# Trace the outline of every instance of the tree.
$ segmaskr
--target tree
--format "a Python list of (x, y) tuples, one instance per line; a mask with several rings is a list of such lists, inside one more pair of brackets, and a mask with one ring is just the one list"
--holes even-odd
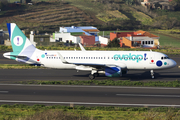
[(170, 5), (174, 6), (176, 10), (180, 10), (180, 0), (172, 0), (170, 3)]
[(0, 8), (1, 10), (3, 6), (1, 2), (0, 3)]
[(118, 39), (119, 38), (116, 38), (111, 41), (109, 41), (107, 47), (120, 47), (119, 41), (120, 42)]
[(1, 0), (0, 3), (0, 9), (6, 8), (4, 7), (7, 6), (8, 2), (7, 0), (6, 0)]

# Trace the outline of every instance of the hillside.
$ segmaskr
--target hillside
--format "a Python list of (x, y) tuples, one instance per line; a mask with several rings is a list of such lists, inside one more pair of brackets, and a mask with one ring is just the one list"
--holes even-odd
[[(144, 10), (141, 6), (135, 6), (137, 5), (132, 6), (126, 5), (123, 0), (58, 0), (54, 1), (50, 0), (32, 0), (34, 5), (23, 5), (20, 7), (16, 7), (7, 9), (0, 14), (0, 28), (7, 30), (6, 23), (9, 22), (16, 22), (21, 29), (25, 29), (28, 34), (30, 30), (37, 30), (41, 33), (42, 32), (46, 32), (51, 33), (55, 31), (58, 31), (60, 26), (77, 26), (90, 25), (98, 27), (98, 29), (103, 30), (117, 30), (119, 29), (124, 30), (147, 29), (152, 28), (167, 29), (176, 27), (180, 27), (179, 20), (171, 15), (173, 14), (167, 15), (163, 13)], [(175, 15), (179, 14), (176, 11)]]

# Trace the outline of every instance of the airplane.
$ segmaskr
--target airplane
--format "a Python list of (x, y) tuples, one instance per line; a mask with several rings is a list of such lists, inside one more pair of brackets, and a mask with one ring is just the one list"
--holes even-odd
[(78, 71), (89, 71), (91, 72), (89, 76), (90, 79), (94, 79), (100, 75), (98, 74), (105, 74), (105, 76), (110, 77), (120, 77), (125, 74), (127, 74), (128, 69), (129, 70), (141, 70), (150, 71), (151, 75), (152, 78), (156, 78), (154, 76), (154, 70), (166, 69), (171, 68), (176, 66), (176, 62), (163, 53), (150, 51), (87, 51), (83, 48), (81, 44), (79, 44), (81, 48), (81, 51), (53, 50), (40, 50), (36, 48), (22, 32), (19, 28), (15, 23), (7, 23), (7, 26), (12, 46), (13, 52), (8, 52), (3, 54), (4, 57), (7, 58), (18, 61), (18, 62), (22, 62), (33, 65), (37, 65), (49, 68), (64, 69), (74, 69)]

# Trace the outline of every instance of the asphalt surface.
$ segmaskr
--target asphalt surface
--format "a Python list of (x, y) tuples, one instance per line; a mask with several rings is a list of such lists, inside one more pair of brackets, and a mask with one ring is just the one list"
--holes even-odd
[[(58, 80), (89, 80), (89, 76), (90, 72), (82, 71), (77, 72), (76, 70), (68, 70), (48, 69), (24, 69), (26, 70), (18, 69), (0, 69), (0, 83), (10, 83), (18, 81), (33, 80), (53, 80), (51, 81)], [(180, 66), (180, 56), (170, 56), (171, 58), (177, 62), (177, 64), (175, 68), (164, 70), (158, 70), (154, 71), (155, 79), (151, 79), (150, 71), (128, 71), (128, 73), (122, 77), (118, 78), (110, 78), (103, 76), (105, 75), (99, 75), (101, 76), (94, 78), (97, 80), (111, 79), (114, 80), (123, 80), (142, 81), (147, 81), (151, 80), (156, 81), (167, 80), (165, 81), (174, 80), (180, 80), (180, 68), (177, 67)], [(0, 64), (23, 64), (23, 63), (8, 59), (4, 58), (3, 55), (4, 52), (0, 52)]]
[(50, 105), (55, 104), (64, 104), (68, 105), (72, 104), (77, 105), (99, 105), (122, 106), (164, 106), (168, 107), (172, 106), (176, 107), (180, 107), (180, 88), (174, 89), (176, 88), (153, 88), (141, 87), (137, 88), (133, 87), (129, 87), (97, 86), (68, 86), (34, 85), (18, 85), (8, 84), (4, 85), (0, 84), (0, 104), (11, 104), (15, 103), (30, 104), (46, 104)]
[[(17, 103), (28, 104), (46, 104), (50, 105), (57, 104), (63, 104), (70, 105), (68, 104), (87, 105), (95, 105), (95, 106), (99, 105), (122, 106), (167, 106), (167, 107), (171, 106), (180, 107), (180, 89), (168, 88), (145, 88), (139, 87), (141, 88), (125, 87), (112, 87), (78, 86), (45, 86), (39, 85), (35, 86), (27, 85), (10, 85), (18, 81), (37, 80), (53, 80), (51, 81), (58, 80), (89, 80), (88, 75), (91, 73), (82, 71), (78, 72), (75, 70), (69, 70), (47, 69), (0, 69), (0, 104), (13, 104)], [(120, 80), (143, 81), (147, 81), (151, 80), (155, 81), (168, 80), (180, 80), (180, 68), (177, 67), (180, 66), (180, 56), (172, 56), (171, 58), (177, 62), (177, 66), (171, 69), (155, 71), (155, 79), (151, 79), (150, 72), (148, 71), (127, 71), (129, 73), (119, 78), (109, 78), (113, 80)], [(6, 59), (2, 57), (0, 52), (0, 64), (19, 64), (18, 62), (11, 60)], [(100, 75), (100, 77), (96, 77), (96, 80), (110, 79), (104, 75)]]

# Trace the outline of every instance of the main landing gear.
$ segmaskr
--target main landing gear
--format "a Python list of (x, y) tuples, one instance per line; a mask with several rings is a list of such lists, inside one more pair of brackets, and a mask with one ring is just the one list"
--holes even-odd
[(154, 79), (154, 73), (152, 69), (151, 72), (150, 70), (152, 79)]
[(94, 78), (99, 76), (99, 73), (93, 73), (95, 74), (90, 74), (89, 77), (91, 80), (96, 79)]
[(91, 70), (91, 75), (90, 73), (89, 77), (91, 80), (96, 79), (94, 78), (99, 76), (99, 75), (98, 71), (93, 70), (92, 72)]

